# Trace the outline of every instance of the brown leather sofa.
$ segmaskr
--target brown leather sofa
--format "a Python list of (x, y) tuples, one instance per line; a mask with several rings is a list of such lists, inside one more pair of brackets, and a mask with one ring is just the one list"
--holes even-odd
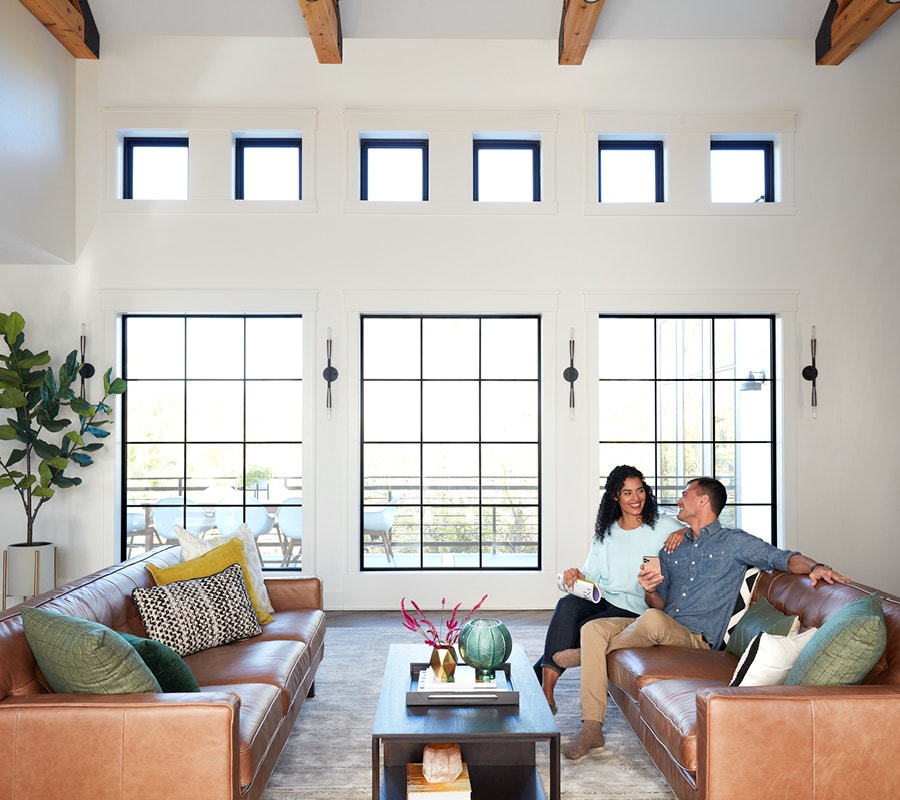
[[(200, 693), (97, 695), (50, 693), (36, 677), (36, 666), (15, 607), (0, 615), (0, 797), (22, 800), (159, 800), (253, 800), (262, 794), (306, 697), (313, 694), (315, 675), (324, 653), (325, 622), (320, 579), (307, 576), (277, 576), (265, 581), (275, 611), (274, 621), (264, 626), (261, 636), (190, 655), (185, 660), (202, 688)], [(130, 595), (135, 587), (153, 585), (146, 563), (169, 566), (180, 561), (180, 547), (164, 547), (98, 572), (40, 596), (27, 604), (99, 622), (117, 631), (146, 636)]]
[[(873, 799), (899, 796), (900, 733), (900, 599), (880, 592), (888, 634), (886, 652), (860, 685), (833, 687), (802, 686), (728, 687), (738, 661), (731, 653), (671, 647), (638, 648), (615, 651), (608, 655), (609, 692), (679, 800), (775, 800)], [(860, 584), (811, 586), (808, 577), (775, 572), (761, 574), (753, 597), (765, 597), (779, 612), (800, 617), (802, 628), (818, 627), (831, 615), (852, 601), (876, 591)]]

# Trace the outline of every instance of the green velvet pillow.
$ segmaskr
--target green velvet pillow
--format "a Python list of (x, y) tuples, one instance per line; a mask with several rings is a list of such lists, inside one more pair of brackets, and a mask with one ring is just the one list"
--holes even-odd
[(199, 692), (200, 688), (193, 674), (182, 657), (174, 650), (161, 642), (120, 632), (119, 635), (127, 642), (134, 647), (138, 654), (153, 673), (160, 685), (163, 692)]
[(753, 639), (761, 632), (781, 636), (786, 636), (796, 631), (799, 625), (797, 616), (788, 616), (778, 612), (765, 598), (761, 598), (750, 606), (735, 627), (730, 636), (726, 647), (726, 651), (740, 658)]
[(785, 680), (785, 685), (852, 685), (860, 683), (878, 661), (886, 647), (887, 636), (882, 603), (876, 592), (869, 596), (852, 602), (826, 620), (804, 649)]
[(132, 646), (112, 630), (98, 623), (23, 605), (20, 612), (26, 638), (37, 663), (50, 686), (58, 693), (117, 694), (129, 693), (160, 692), (161, 688), (153, 674)]

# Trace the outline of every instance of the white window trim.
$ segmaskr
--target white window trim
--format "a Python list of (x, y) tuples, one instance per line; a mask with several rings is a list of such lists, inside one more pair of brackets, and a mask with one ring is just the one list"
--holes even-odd
[[(808, 349), (808, 340), (801, 342), (797, 329), (798, 291), (718, 292), (687, 291), (681, 292), (583, 292), (586, 332), (586, 362), (583, 374), (585, 381), (582, 394), (587, 391), (588, 397), (575, 399), (588, 409), (588, 442), (599, 442), (599, 401), (595, 390), (599, 378), (597, 366), (599, 362), (598, 314), (753, 314), (776, 314), (775, 353), (776, 410), (777, 422), (775, 437), (776, 461), (780, 478), (777, 490), (777, 542), (779, 547), (800, 550), (798, 530), (797, 428), (802, 400), (800, 354)], [(599, 470), (598, 447), (591, 447), (588, 454), (586, 497), (595, 497)], [(595, 508), (587, 508), (587, 514), (595, 513)]]
[[(558, 213), (557, 196), (557, 149), (558, 111), (525, 112), (405, 110), (360, 111), (346, 110), (343, 119), (347, 150), (347, 179), (343, 209), (350, 214), (458, 215), (463, 214), (482, 216), (509, 215), (554, 215)], [(541, 143), (541, 165), (542, 199), (537, 202), (479, 203), (472, 200), (472, 141), (474, 136), (489, 136), (501, 131), (509, 138), (538, 139)], [(402, 138), (414, 136), (429, 140), (429, 201), (419, 202), (359, 201), (360, 171), (359, 140), (377, 136)]]
[[(542, 471), (545, 476), (557, 475), (556, 436), (557, 399), (561, 392), (557, 376), (563, 367), (558, 365), (554, 342), (558, 316), (559, 296), (557, 292), (458, 292), (347, 292), (342, 295), (347, 329), (341, 335), (347, 342), (346, 366), (341, 370), (341, 380), (347, 379), (348, 457), (348, 490), (346, 501), (347, 552), (342, 554), (346, 568), (346, 586), (353, 586), (349, 596), (337, 591), (334, 598), (365, 598), (369, 607), (393, 608), (398, 604), (397, 575), (390, 571), (361, 571), (358, 536), (352, 535), (359, 528), (360, 420), (359, 392), (348, 388), (360, 385), (360, 315), (365, 313), (410, 314), (502, 314), (533, 313), (541, 315), (543, 333), (541, 346), (542, 372)], [(529, 598), (533, 607), (541, 607), (555, 591), (557, 540), (556, 532), (557, 506), (555, 482), (550, 478), (542, 485), (542, 566), (540, 570), (490, 572), (492, 606), (499, 608), (522, 608), (523, 598)], [(403, 571), (403, 593), (417, 598), (434, 598), (436, 576), (446, 573), (427, 571)], [(454, 570), (452, 579), (474, 596), (484, 582), (486, 572), (464, 573)]]
[[(757, 217), (794, 215), (796, 211), (794, 193), (794, 135), (796, 128), (796, 112), (718, 114), (686, 113), (682, 114), (587, 112), (583, 116), (585, 151), (585, 191), (584, 214), (588, 216), (744, 216)], [(607, 138), (661, 139), (665, 144), (664, 180), (666, 201), (662, 203), (599, 203), (598, 198), (598, 139)], [(710, 203), (710, 180), (709, 145), (711, 137), (736, 136), (751, 139), (770, 140), (775, 142), (775, 203)]]
[[(318, 293), (314, 291), (283, 291), (276, 294), (262, 291), (196, 290), (149, 291), (118, 289), (106, 289), (99, 292), (100, 310), (102, 314), (101, 363), (115, 364), (114, 374), (122, 374), (121, 318), (123, 314), (273, 314), (303, 314), (303, 453), (302, 462), (304, 475), (315, 475), (316, 425), (316, 410), (324, 407), (324, 385), (315, 380), (316, 366)], [(115, 504), (103, 503), (102, 552), (108, 557), (118, 558), (125, 555), (119, 552), (122, 486), (121, 455), (121, 427), (114, 425), (112, 431), (117, 455), (115, 459), (103, 459), (104, 484), (114, 486)], [(309, 522), (303, 545), (303, 574), (316, 574), (316, 493), (312, 491), (304, 495), (304, 523)]]
[[(170, 213), (305, 214), (317, 212), (316, 189), (316, 136), (318, 112), (269, 109), (235, 111), (224, 109), (189, 110), (157, 108), (153, 109), (105, 109), (100, 112), (105, 145), (104, 160), (104, 189), (101, 213)], [(234, 137), (253, 135), (285, 136), (302, 139), (302, 201), (246, 201), (234, 199)], [(187, 200), (122, 200), (123, 138), (134, 136), (167, 136), (171, 135), (187, 136), (189, 140), (189, 191)]]

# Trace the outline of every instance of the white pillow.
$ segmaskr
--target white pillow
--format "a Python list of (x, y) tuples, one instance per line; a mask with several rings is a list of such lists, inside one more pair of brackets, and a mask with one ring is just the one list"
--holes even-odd
[(195, 558), (232, 539), (239, 539), (244, 549), (249, 573), (248, 577), (256, 594), (259, 606), (269, 613), (275, 613), (266, 589), (259, 553), (252, 533), (246, 524), (242, 524), (234, 533), (203, 538), (197, 537), (176, 524), (173, 526), (181, 548), (183, 561)]
[(814, 627), (801, 633), (785, 636), (780, 636), (761, 632), (754, 637), (741, 657), (731, 682), (730, 686), (761, 686), (782, 685), (802, 650), (818, 629)]

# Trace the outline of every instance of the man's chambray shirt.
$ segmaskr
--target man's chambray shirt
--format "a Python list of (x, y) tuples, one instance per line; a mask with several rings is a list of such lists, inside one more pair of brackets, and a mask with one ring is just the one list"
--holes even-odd
[(718, 520), (701, 529), (697, 539), (689, 529), (683, 542), (670, 554), (660, 549), (662, 581), (656, 592), (666, 601), (665, 612), (694, 633), (701, 633), (713, 649), (720, 647), (740, 590), (741, 581), (747, 567), (758, 567), (764, 570), (788, 571), (788, 561), (795, 552), (782, 550), (742, 530), (723, 527)]

